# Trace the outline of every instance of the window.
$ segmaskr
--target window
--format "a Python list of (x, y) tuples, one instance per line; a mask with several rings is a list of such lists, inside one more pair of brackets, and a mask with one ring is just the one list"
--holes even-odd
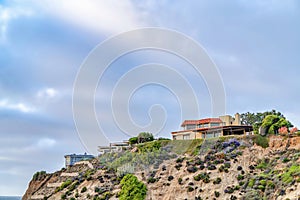
[(222, 125), (219, 123), (211, 123), (211, 125), (210, 123), (211, 127), (214, 127)]
[(183, 140), (189, 140), (190, 138), (190, 134), (185, 134), (187, 135), (183, 135)]
[(213, 138), (214, 137), (214, 133), (206, 133), (206, 138)]
[(186, 129), (184, 130), (189, 130), (196, 129), (196, 124), (188, 124), (190, 125), (186, 125)]

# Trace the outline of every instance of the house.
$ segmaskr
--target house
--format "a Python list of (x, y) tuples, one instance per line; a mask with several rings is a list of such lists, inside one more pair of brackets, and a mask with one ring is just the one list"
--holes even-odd
[(122, 141), (124, 142), (120, 142), (110, 143), (109, 146), (98, 146), (98, 152), (101, 154), (115, 152), (120, 152), (128, 148), (129, 148), (129, 141)]
[(93, 155), (89, 155), (85, 153), (85, 154), (82, 155), (76, 154), (65, 155), (64, 158), (65, 156), (65, 166), (67, 167), (72, 166), (77, 162), (87, 160), (93, 159), (94, 157)]
[(240, 115), (237, 113), (234, 118), (229, 115), (221, 116), (218, 118), (208, 118), (197, 120), (185, 120), (181, 125), (183, 130), (177, 131), (171, 133), (173, 140), (181, 140), (200, 139), (217, 137), (231, 135), (241, 135), (252, 134), (253, 128), (252, 126), (244, 125), (241, 124)]

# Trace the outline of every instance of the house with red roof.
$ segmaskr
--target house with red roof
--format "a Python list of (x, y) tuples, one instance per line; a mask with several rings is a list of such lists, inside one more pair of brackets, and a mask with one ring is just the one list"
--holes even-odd
[(233, 117), (229, 115), (221, 116), (218, 118), (208, 118), (197, 120), (186, 120), (181, 124), (182, 130), (171, 132), (173, 140), (185, 140), (198, 139), (211, 138), (223, 136), (234, 135), (243, 135), (252, 134), (253, 128), (252, 126), (244, 125), (241, 124), (240, 116), (238, 113)]

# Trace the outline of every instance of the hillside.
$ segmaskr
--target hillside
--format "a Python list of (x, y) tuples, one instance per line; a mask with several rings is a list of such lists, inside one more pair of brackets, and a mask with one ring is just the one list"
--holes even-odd
[(244, 137), (224, 137), (210, 140), (170, 141), (165, 140), (150, 142), (140, 145), (126, 152), (119, 153), (105, 154), (94, 160), (81, 162), (67, 169), (63, 169), (54, 173), (49, 174), (41, 172), (34, 175), (22, 200), (33, 199), (128, 199), (124, 195), (119, 197), (122, 186), (120, 182), (126, 173), (134, 174), (147, 188), (146, 199), (191, 199), (195, 200), (206, 199), (294, 199), (300, 198), (300, 137), (289, 138), (282, 136), (274, 136), (267, 138), (255, 135)]

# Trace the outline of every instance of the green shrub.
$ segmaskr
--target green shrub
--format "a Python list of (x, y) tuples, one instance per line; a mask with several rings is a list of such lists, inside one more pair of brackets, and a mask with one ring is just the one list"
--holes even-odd
[(261, 185), (266, 186), (267, 185), (267, 181), (265, 180), (261, 180), (259, 181)]
[(216, 191), (214, 193), (215, 197), (219, 198), (218, 197), (220, 196), (220, 192)]
[(75, 198), (78, 198), (79, 196), (78, 192), (75, 193)]
[(114, 195), (112, 194), (108, 191), (104, 193), (103, 193), (101, 197), (101, 199), (99, 196), (99, 200), (106, 200), (110, 198), (110, 197)]
[(66, 194), (62, 194), (61, 197), (61, 199), (67, 199), (67, 195)]
[(190, 192), (194, 191), (194, 188), (192, 186), (188, 186), (188, 192)]
[(275, 184), (271, 181), (269, 181), (271, 180), (267, 181), (267, 186), (270, 188), (274, 189), (275, 188)]
[(259, 185), (258, 188), (259, 189), (263, 191), (265, 190), (265, 186), (261, 185)]
[(286, 172), (280, 175), (280, 177), (283, 179), (281, 180), (287, 184), (292, 182), (294, 178), (294, 176), (299, 176), (300, 174), (300, 165), (292, 165)]
[(232, 165), (228, 162), (224, 163), (224, 165), (225, 168), (230, 168), (231, 166)]
[(72, 184), (72, 180), (69, 179), (67, 180), (60, 185), (62, 186), (57, 187), (55, 191), (56, 192), (58, 192), (66, 188), (70, 185)]
[(149, 177), (147, 181), (148, 185), (150, 183), (154, 183), (158, 180), (157, 179), (153, 177)]
[(283, 161), (283, 163), (286, 163), (290, 161), (290, 159), (288, 158), (284, 158)]
[(138, 138), (137, 137), (133, 137), (129, 139), (129, 143), (132, 144), (137, 144), (138, 142)]
[(184, 159), (184, 157), (180, 157), (176, 159), (176, 163), (182, 163)]
[(261, 162), (260, 160), (260, 162), (257, 166), (256, 168), (259, 169), (267, 169), (268, 165), (263, 159)]
[(181, 184), (182, 184), (183, 179), (182, 178), (178, 178), (178, 183)]
[(46, 171), (38, 171), (40, 172), (36, 172), (33, 176), (32, 180), (36, 181), (37, 180), (41, 177), (45, 175), (46, 175)]
[(256, 134), (254, 139), (255, 145), (256, 143), (259, 147), (260, 146), (264, 148), (267, 148), (269, 146), (268, 142), (268, 138), (257, 134), (257, 136)]
[(172, 175), (168, 177), (168, 181), (172, 181), (174, 178)]
[(75, 182), (69, 187), (69, 191), (73, 191), (75, 188), (76, 190), (76, 188), (79, 184), (79, 182), (77, 181)]
[(222, 180), (220, 177), (217, 177), (213, 182), (213, 184), (220, 184)]
[(244, 176), (240, 174), (237, 176), (237, 180), (239, 180), (239, 181), (244, 179)]
[(84, 187), (81, 189), (81, 193), (83, 193), (87, 191), (87, 189), (88, 188)]
[(146, 185), (138, 180), (137, 177), (131, 174), (126, 174), (122, 179), (120, 183), (121, 187), (121, 191), (119, 193), (119, 199), (122, 200), (141, 200), (145, 199), (147, 191)]
[(250, 179), (248, 185), (248, 186), (252, 188), (254, 186), (255, 180), (256, 179)]

